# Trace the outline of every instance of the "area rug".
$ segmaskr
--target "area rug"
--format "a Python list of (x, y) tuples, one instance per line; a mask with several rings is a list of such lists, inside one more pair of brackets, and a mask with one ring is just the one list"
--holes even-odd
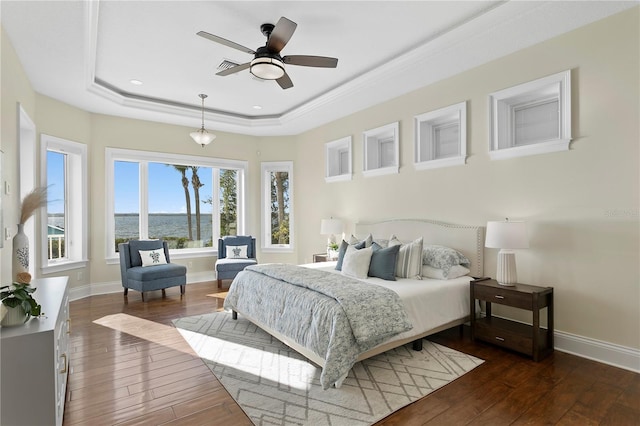
[(173, 320), (174, 324), (182, 335), (249, 417), (257, 425), (326, 425), (339, 426), (370, 425), (412, 402), (421, 398), (461, 376), (481, 364), (482, 360), (425, 340), (421, 352), (412, 351), (411, 343), (355, 364), (341, 387), (323, 390), (320, 384), (320, 368), (259, 328), (240, 316), (235, 321), (227, 311)]

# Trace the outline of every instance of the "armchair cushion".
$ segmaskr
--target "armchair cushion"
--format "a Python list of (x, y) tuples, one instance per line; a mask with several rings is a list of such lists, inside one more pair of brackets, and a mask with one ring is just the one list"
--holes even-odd
[[(140, 250), (155, 250), (163, 248), (163, 242), (160, 240), (130, 240), (128, 243), (129, 247), (131, 263), (131, 267), (142, 266), (142, 261), (140, 253), (139, 254)], [(168, 253), (165, 252), (165, 258), (168, 263), (169, 261)]]

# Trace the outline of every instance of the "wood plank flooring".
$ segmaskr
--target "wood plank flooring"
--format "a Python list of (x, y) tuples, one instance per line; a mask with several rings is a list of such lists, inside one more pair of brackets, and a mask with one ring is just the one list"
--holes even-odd
[[(178, 288), (168, 289), (164, 299), (159, 291), (146, 294), (143, 303), (138, 292), (130, 291), (127, 298), (120, 294), (99, 295), (71, 302), (70, 372), (63, 425), (248, 425), (252, 424), (228, 393), (172, 326), (171, 319), (217, 311), (222, 308), (222, 299), (205, 296), (218, 291), (215, 281), (188, 285), (185, 295), (181, 297)], [(543, 361), (536, 363), (522, 356), (482, 343), (471, 343), (466, 326), (462, 337), (456, 328), (430, 337), (433, 341), (484, 359), (484, 364), (441, 389), (384, 419), (377, 425), (525, 425), (555, 424), (566, 425), (640, 425), (640, 375), (574, 356), (557, 352)]]

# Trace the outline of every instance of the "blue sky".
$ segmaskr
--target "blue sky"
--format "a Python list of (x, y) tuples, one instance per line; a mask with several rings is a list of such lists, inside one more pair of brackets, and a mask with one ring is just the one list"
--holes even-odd
[[(171, 166), (155, 163), (149, 163), (149, 213), (186, 213), (186, 208), (184, 191), (181, 180), (181, 174)], [(115, 176), (115, 213), (139, 213), (139, 206), (138, 163), (117, 162)], [(63, 213), (64, 186), (63, 154), (48, 152), (47, 158), (49, 213)], [(210, 199), (212, 192), (212, 169), (206, 168), (200, 168), (197, 173), (204, 186), (200, 188), (200, 200)], [(211, 213), (212, 209), (211, 204), (200, 203), (201, 213)], [(192, 187), (189, 183), (191, 197), (192, 213), (195, 213), (195, 205)], [(191, 171), (187, 170), (187, 177), (191, 183)]]

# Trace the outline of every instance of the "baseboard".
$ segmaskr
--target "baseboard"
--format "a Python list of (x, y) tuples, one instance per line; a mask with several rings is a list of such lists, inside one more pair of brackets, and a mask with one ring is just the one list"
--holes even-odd
[(555, 350), (568, 353), (585, 358), (628, 370), (640, 373), (640, 350), (568, 333), (556, 330), (554, 333), (554, 342)]
[[(91, 296), (105, 294), (118, 293), (123, 291), (122, 285), (120, 280), (117, 281), (94, 283), (76, 287), (69, 288), (69, 299), (72, 301), (77, 300)], [(187, 284), (209, 281), (215, 282), (215, 271), (203, 271), (205, 272), (187, 273)]]

